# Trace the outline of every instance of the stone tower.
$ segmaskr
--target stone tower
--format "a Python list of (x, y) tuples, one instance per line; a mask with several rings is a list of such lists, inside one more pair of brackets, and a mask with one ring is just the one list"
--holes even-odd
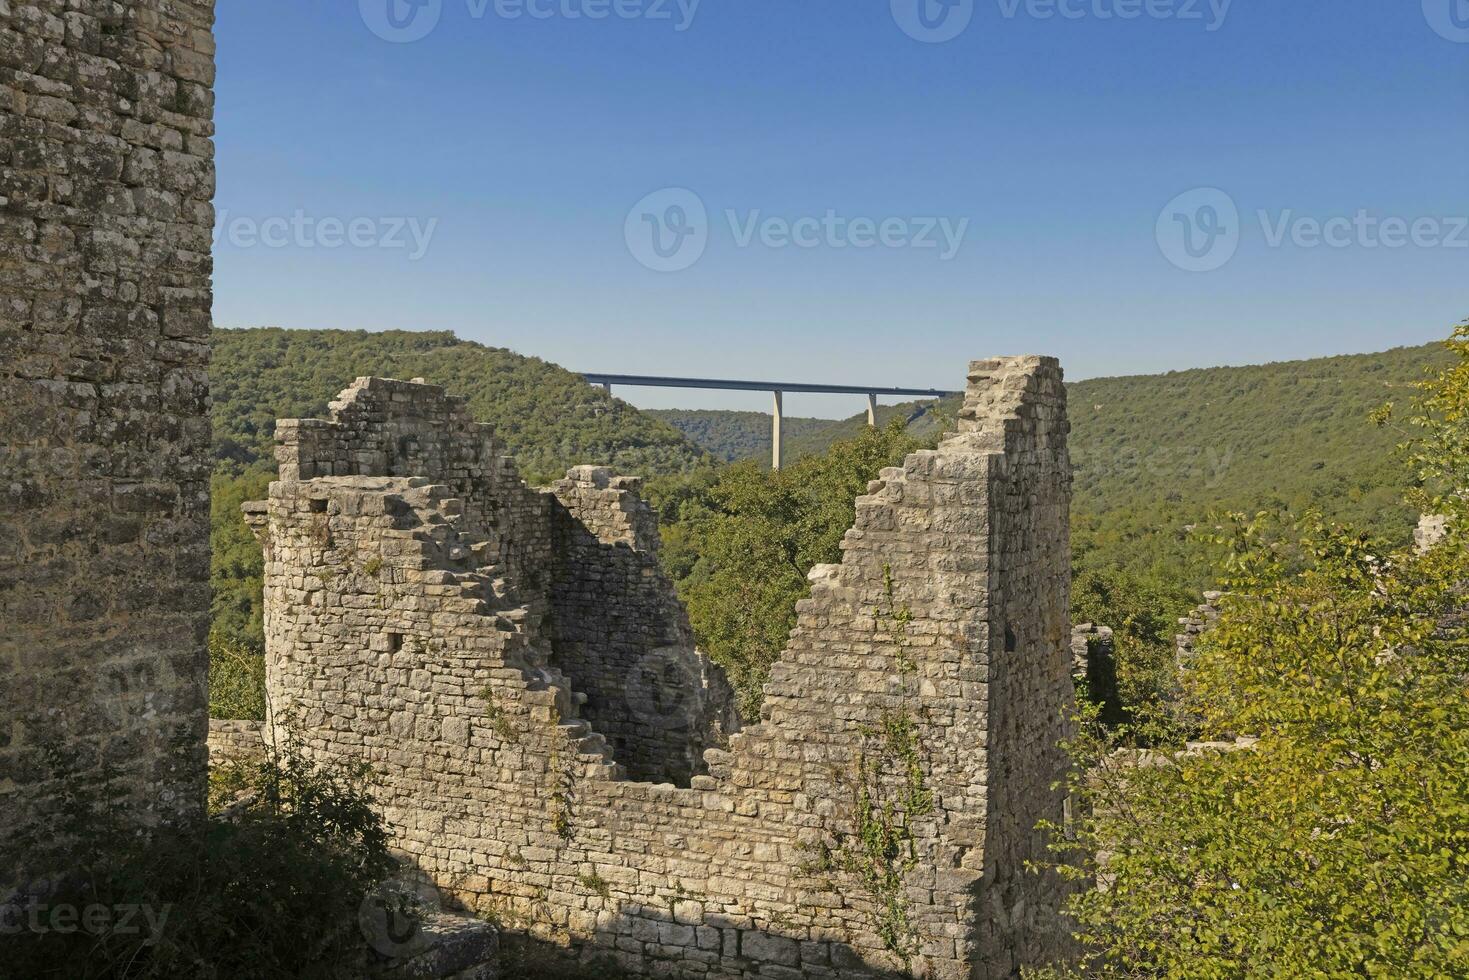
[(123, 3), (14, 0), (0, 4), (0, 626), (0, 886), (57, 869), (55, 816), (64, 796), (113, 799), (141, 825), (196, 819), (203, 808), (210, 442), (207, 381), (213, 180), (213, 0), (139, 0)]

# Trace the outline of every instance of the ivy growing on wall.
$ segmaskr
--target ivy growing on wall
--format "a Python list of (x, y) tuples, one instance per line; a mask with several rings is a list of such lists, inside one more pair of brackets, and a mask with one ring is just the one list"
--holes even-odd
[(829, 826), (826, 840), (817, 845), (804, 871), (817, 876), (837, 876), (857, 887), (868, 900), (872, 927), (887, 949), (908, 964), (920, 946), (904, 888), (906, 877), (920, 863), (913, 825), (933, 812), (933, 795), (927, 784), (928, 752), (920, 736), (919, 719), (911, 702), (915, 700), (917, 665), (910, 651), (908, 631), (914, 616), (908, 606), (897, 604), (891, 566), (885, 566), (883, 600), (873, 611), (874, 635), (891, 647), (900, 684), (898, 706), (883, 710), (875, 724), (859, 726), (855, 764), (849, 772), (835, 772), (836, 781), (850, 792), (853, 806), (850, 826)]

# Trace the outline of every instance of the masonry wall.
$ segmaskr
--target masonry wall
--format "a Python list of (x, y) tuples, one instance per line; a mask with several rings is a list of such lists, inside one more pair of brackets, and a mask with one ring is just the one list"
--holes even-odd
[[(373, 425), (393, 430), (437, 390), (374, 379), (359, 381), (327, 422), (283, 426), (282, 479), (250, 519), (266, 542), (266, 621), (272, 720), (281, 735), (287, 721), (309, 753), (370, 762), (382, 780), (380, 796), (397, 844), (457, 899), (507, 925), (660, 977), (865, 977), (900, 971), (941, 978), (1000, 977), (1067, 951), (1057, 880), (1024, 873), (1025, 860), (1047, 858), (1037, 819), (1063, 820), (1065, 803), (1051, 786), (1064, 765), (1057, 748), (1071, 694), (1066, 533), (1070, 476), (1061, 370), (1052, 359), (1015, 358), (974, 363), (959, 432), (886, 472), (859, 501), (841, 564), (816, 568), (787, 649), (772, 671), (760, 722), (708, 750), (685, 788), (663, 779), (636, 781), (600, 728), (635, 722), (655, 731), (661, 717), (629, 698), (595, 704), (582, 688), (609, 683), (594, 644), (570, 657), (554, 644), (578, 623), (557, 619), (579, 610), (614, 628), (617, 595), (596, 611), (588, 592), (561, 604), (483, 558), (522, 550), (517, 539), (559, 541), (554, 517), (543, 535), (534, 508), (497, 501), (502, 514), (521, 514), (490, 531), (480, 520), (492, 503), (460, 496), (513, 491), (459, 474), (354, 474), (354, 441), (329, 427), (380, 413)], [(638, 505), (619, 496), (611, 509), (572, 499), (632, 491), (599, 471), (576, 471), (554, 493), (567, 521), (582, 513), (583, 544), (638, 541)], [(703, 722), (678, 736), (692, 743), (717, 727), (717, 702), (693, 684), (675, 694), (697, 701)], [(329, 475), (302, 448), (305, 430), (336, 460)], [(858, 842), (877, 830), (895, 845), (874, 859)], [(555, 546), (546, 557), (550, 593), (558, 590)]]
[(124, 4), (49, 0), (0, 1), (0, 626), (0, 880), (55, 868), (45, 846), (56, 839), (53, 818), (64, 795), (118, 794), (141, 823), (194, 819), (202, 812), (204, 774), (209, 442), (207, 364), (211, 298), (213, 10), (212, 0), (141, 0)]
[(619, 752), (619, 761), (635, 778), (686, 785), (703, 767), (702, 750), (721, 743), (734, 724), (732, 692), (722, 673), (696, 654), (687, 620), (656, 560), (656, 518), (635, 493), (641, 482), (598, 467), (577, 467), (548, 492), (526, 488), (510, 457), (503, 456), (488, 426), (474, 422), (460, 400), (449, 398), (439, 386), (362, 377), (333, 403), (329, 420), (285, 420), (277, 427), (282, 480), (356, 476), (412, 478), (441, 484), (457, 510), (442, 521), (453, 524), (461, 551), (444, 556), (454, 570), (475, 573), (495, 604), (515, 609), (514, 623), (525, 634), (525, 663), (544, 673), (575, 671), (582, 680), (577, 703)]
[(724, 736), (738, 728), (733, 693), (719, 670), (694, 652), (695, 644), (686, 613), (657, 560), (659, 541), (656, 515), (638, 496), (642, 480), (616, 476), (605, 467), (577, 466), (551, 488), (560, 507), (553, 508), (553, 572), (550, 599), (553, 611), (547, 624), (552, 664), (574, 680), (576, 690), (587, 697), (580, 714), (606, 739), (632, 779), (688, 784), (703, 768), (703, 751), (721, 745)]

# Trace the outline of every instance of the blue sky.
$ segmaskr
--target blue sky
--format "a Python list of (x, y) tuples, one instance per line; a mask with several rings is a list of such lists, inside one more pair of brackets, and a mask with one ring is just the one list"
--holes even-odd
[[(445, 330), (585, 371), (959, 387), (967, 359), (999, 353), (1056, 353), (1074, 378), (1373, 350), (1440, 337), (1469, 311), (1469, 0), (942, 0), (623, 0), (224, 0), (219, 7), (217, 325)], [(765, 395), (622, 389), (638, 405), (767, 408)], [(847, 416), (861, 405), (817, 396), (788, 398), (787, 412)], [(648, 249), (655, 231), (669, 260)]]

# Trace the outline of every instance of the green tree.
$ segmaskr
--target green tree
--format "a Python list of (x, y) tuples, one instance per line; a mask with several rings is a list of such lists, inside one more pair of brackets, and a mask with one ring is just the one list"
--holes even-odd
[[(1086, 951), (1081, 973), (1118, 977), (1347, 976), (1433, 977), (1469, 975), (1469, 654), (1462, 618), (1469, 567), (1458, 489), (1469, 472), (1469, 348), (1462, 328), (1449, 343), (1459, 362), (1424, 384), (1410, 425), (1419, 434), (1406, 448), (1419, 485), (1450, 519), (1448, 540), (1424, 555), (1316, 518), (1239, 517), (1220, 534), (1226, 595), (1219, 623), (1202, 637), (1182, 689), (1209, 738), (1249, 735), (1259, 740), (1233, 751), (1118, 752), (1112, 734), (1090, 724), (1073, 746), (1079, 766), (1073, 784), (1079, 819), (1054, 845), (1071, 863), (1062, 870), (1092, 887), (1077, 892), (1069, 907)], [(1172, 734), (1144, 720), (1123, 734), (1135, 744)]]
[(806, 576), (814, 565), (840, 561), (840, 541), (855, 519), (855, 500), (883, 467), (898, 464), (906, 454), (929, 444), (906, 433), (900, 420), (882, 429), (865, 429), (854, 438), (833, 444), (826, 453), (804, 458), (776, 472), (765, 471), (751, 461), (653, 484), (651, 495), (665, 522), (664, 562), (688, 608), (690, 620), (702, 648), (729, 672), (738, 690), (746, 717), (756, 716), (767, 671), (783, 649), (796, 620), (795, 603), (810, 591)]

